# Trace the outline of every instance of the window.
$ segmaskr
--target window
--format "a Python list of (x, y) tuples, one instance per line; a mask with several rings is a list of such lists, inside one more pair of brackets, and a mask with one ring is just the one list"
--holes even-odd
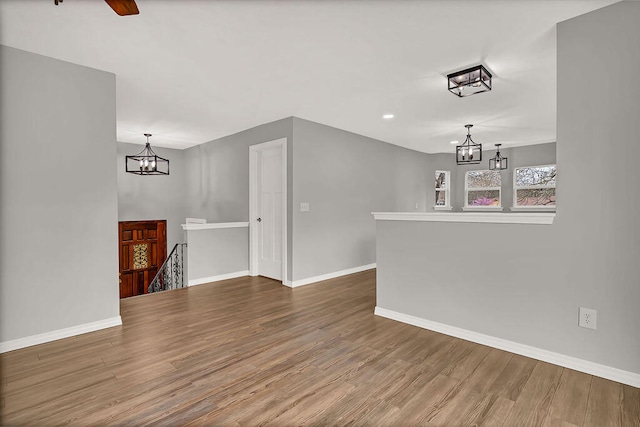
[(435, 171), (435, 209), (442, 208), (446, 208), (450, 207), (450, 171)]
[(536, 166), (515, 168), (514, 173), (514, 207), (551, 207), (555, 208), (556, 202), (556, 165), (548, 165), (544, 166)]
[(477, 171), (468, 171), (465, 175), (465, 207), (501, 207), (501, 176), (499, 171), (485, 170), (479, 170)]

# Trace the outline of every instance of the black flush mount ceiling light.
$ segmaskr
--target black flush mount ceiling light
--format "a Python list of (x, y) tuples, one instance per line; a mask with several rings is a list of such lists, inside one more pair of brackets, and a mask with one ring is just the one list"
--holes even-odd
[(489, 161), (489, 169), (492, 170), (503, 170), (507, 169), (508, 160), (507, 157), (503, 157), (500, 153), (500, 149), (498, 148), (503, 144), (494, 144), (497, 148), (496, 155), (492, 158)]
[(471, 124), (464, 125), (466, 126), (468, 133), (466, 139), (462, 144), (456, 147), (456, 160), (458, 165), (479, 164), (482, 160), (482, 144), (476, 144), (472, 139), (470, 133), (470, 128), (474, 126)]
[(490, 91), (492, 88), (492, 76), (483, 65), (479, 65), (460, 71), (447, 75), (448, 81), (448, 90), (452, 93), (460, 97), (464, 97), (483, 92)]
[(158, 156), (152, 149), (149, 142), (149, 138), (153, 135), (144, 133), (144, 135), (147, 139), (145, 147), (141, 152), (135, 155), (126, 156), (125, 163), (126, 172), (141, 175), (169, 175), (169, 160)]

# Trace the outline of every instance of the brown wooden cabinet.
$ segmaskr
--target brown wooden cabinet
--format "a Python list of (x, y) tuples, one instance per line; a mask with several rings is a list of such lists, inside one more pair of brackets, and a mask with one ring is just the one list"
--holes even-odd
[(166, 257), (166, 220), (147, 220), (143, 221), (119, 221), (118, 236), (119, 240), (120, 299), (147, 293), (147, 289)]

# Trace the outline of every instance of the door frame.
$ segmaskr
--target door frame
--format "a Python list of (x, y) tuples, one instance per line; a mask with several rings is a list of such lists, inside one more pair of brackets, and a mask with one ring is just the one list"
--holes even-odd
[(287, 260), (288, 256), (287, 239), (287, 216), (288, 199), (287, 188), (287, 138), (282, 138), (249, 146), (249, 179), (250, 183), (249, 202), (249, 276), (258, 276), (258, 243), (259, 239), (256, 221), (258, 213), (258, 196), (257, 192), (258, 184), (258, 175), (257, 171), (258, 163), (258, 153), (262, 151), (276, 147), (280, 147), (282, 162), (282, 228), (282, 283), (286, 285), (288, 283), (287, 276)]

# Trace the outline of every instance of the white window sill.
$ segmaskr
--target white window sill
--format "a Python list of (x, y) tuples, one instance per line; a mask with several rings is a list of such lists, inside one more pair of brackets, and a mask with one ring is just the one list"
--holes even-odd
[(500, 206), (465, 206), (461, 209), (464, 211), (475, 212), (500, 212), (504, 209)]
[(555, 206), (551, 207), (543, 206), (515, 206), (510, 208), (511, 211), (518, 212), (556, 212), (556, 208)]
[(440, 211), (451, 211), (452, 209), (452, 207), (450, 206), (446, 206), (436, 205), (438, 206), (433, 206), (433, 210)]
[(373, 212), (375, 220), (398, 221), (448, 222), (483, 223), (527, 224), (540, 224), (549, 225), (553, 223), (556, 214), (550, 212), (520, 213), (486, 212), (385, 212)]

